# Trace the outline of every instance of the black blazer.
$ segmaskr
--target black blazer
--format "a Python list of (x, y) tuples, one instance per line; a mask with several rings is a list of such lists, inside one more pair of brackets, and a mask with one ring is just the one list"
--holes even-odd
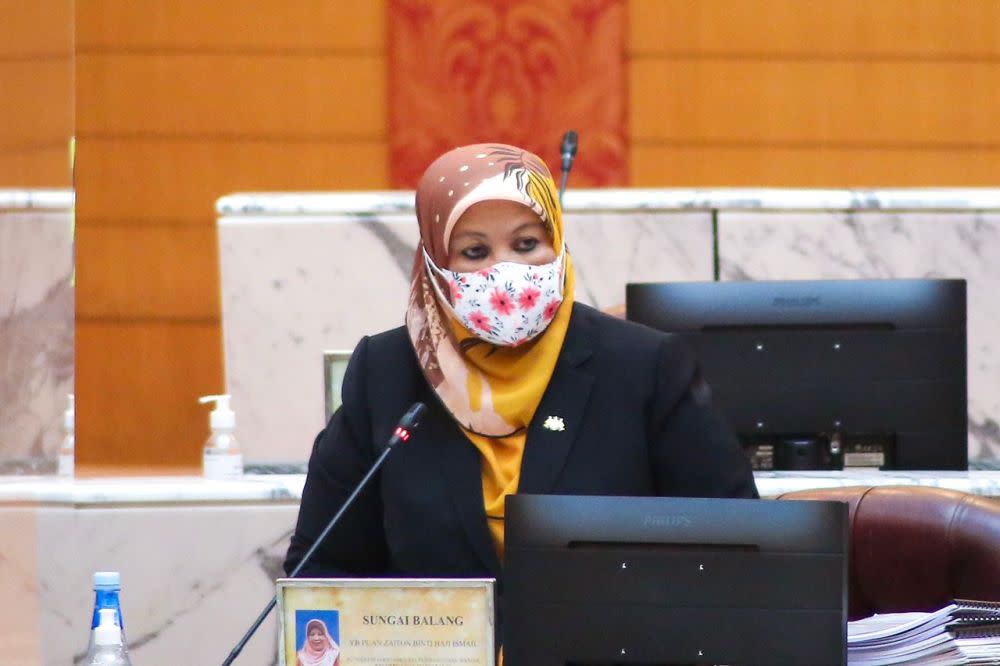
[[(454, 422), (423, 377), (404, 327), (362, 339), (353, 353), (342, 387), (343, 404), (314, 442), (297, 523), (285, 561), (285, 572), (291, 571), (378, 456), (404, 412), (415, 400), (424, 402), (429, 410), (409, 441), (396, 447), (372, 482), (299, 576), (494, 577), (500, 590), (501, 570), (485, 517), (479, 453)], [(751, 469), (730, 429), (710, 405), (709, 389), (701, 379), (692, 352), (676, 338), (575, 303), (564, 344), (551, 379), (527, 433), (518, 492), (527, 493), (638, 496), (758, 497)], [(548, 415), (563, 418), (565, 431), (553, 431), (541, 427)]]

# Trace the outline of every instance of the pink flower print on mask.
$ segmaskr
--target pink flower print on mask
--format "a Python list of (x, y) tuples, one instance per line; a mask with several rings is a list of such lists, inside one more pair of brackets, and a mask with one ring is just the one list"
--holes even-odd
[(529, 310), (535, 306), (541, 293), (539, 289), (529, 286), (523, 289), (518, 297), (518, 305), (523, 310)]
[(495, 288), (490, 297), (490, 305), (496, 313), (508, 317), (514, 308), (514, 303), (508, 294), (500, 288)]
[(490, 332), (491, 328), (490, 325), (490, 321), (488, 317), (480, 311), (476, 311), (469, 314), (468, 321), (475, 327), (484, 332)]
[(545, 307), (543, 315), (546, 320), (550, 320), (553, 318), (561, 304), (561, 300), (555, 299), (548, 303)]
[[(554, 261), (540, 265), (526, 265), (513, 262), (503, 262), (472, 272), (444, 271), (435, 265), (425, 249), (423, 253), (425, 266), (429, 275), (435, 274), (445, 280), (430, 280), (439, 302), (471, 333), (488, 343), (499, 346), (517, 346), (533, 339), (543, 332), (554, 317), (563, 300), (564, 247)], [(443, 289), (446, 282), (449, 289)]]

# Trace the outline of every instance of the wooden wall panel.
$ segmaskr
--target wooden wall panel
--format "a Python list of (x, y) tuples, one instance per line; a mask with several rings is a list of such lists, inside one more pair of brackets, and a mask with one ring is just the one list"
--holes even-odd
[[(77, 316), (87, 319), (121, 319), (125, 318), (218, 321), (220, 308), (220, 294), (216, 288), (218, 268), (218, 238), (215, 229), (209, 226), (183, 227), (141, 226), (124, 224), (120, 226), (103, 226), (91, 227), (81, 234), (76, 247), (77, 261), (84, 266), (104, 266), (103, 270), (84, 271), (77, 281)], [(185, 257), (185, 262), (177, 262), (176, 257)], [(204, 283), (207, 277), (213, 278), (209, 284)]]
[(179, 139), (143, 137), (80, 138), (77, 149), (78, 214), (80, 226), (106, 224), (197, 225), (214, 228), (216, 198), (237, 191), (292, 191), (369, 189), (386, 187), (388, 182), (387, 153), (384, 140), (376, 139), (356, 142), (338, 141), (321, 142), (251, 137), (236, 139), (222, 137)]
[(72, 0), (38, 0), (32, 3), (21, 0), (0, 0), (0, 170), (0, 188), (67, 187), (70, 183), (68, 148), (73, 129), (73, 53)]
[(0, 115), (0, 147), (17, 147), (47, 145), (58, 139), (65, 147), (73, 129), (73, 67), (69, 58), (58, 57), (33, 60), (0, 61), (0, 78), (3, 100)]
[(803, 2), (796, 0), (631, 0), (628, 55), (630, 83), (630, 174), (632, 184), (644, 186), (882, 186), (995, 185), (1000, 168), (1000, 85), (1000, 3), (984, 0), (957, 3), (946, 0), (859, 0)]
[(30, 146), (14, 148), (0, 148), (0, 187), (37, 188), (65, 188), (71, 185), (68, 151), (68, 139), (51, 146)]
[(81, 49), (85, 51), (131, 50), (156, 51), (194, 50), (200, 52), (246, 50), (258, 52), (321, 50), (358, 50), (366, 53), (383, 51), (385, 22), (383, 1), (377, 0), (296, 0), (283, 2), (274, 0), (248, 2), (244, 0), (173, 0), (157, 2), (137, 2), (133, 0), (77, 0), (79, 9), (77, 37)]
[(631, 92), (636, 98), (660, 103), (633, 104), (630, 118), (632, 137), (639, 140), (677, 139), (715, 141), (750, 141), (765, 144), (780, 141), (850, 144), (860, 146), (878, 144), (925, 146), (944, 145), (980, 146), (1000, 142), (1000, 126), (996, 112), (1000, 105), (1000, 60), (994, 63), (828, 62), (760, 62), (701, 58), (686, 60), (635, 60), (631, 68)]
[(321, 56), (277, 54), (152, 54), (115, 53), (78, 56), (80, 114), (77, 131), (83, 137), (108, 134), (175, 135), (218, 137), (258, 136), (328, 138), (378, 138), (385, 134), (384, 58), (370, 54)]
[(172, 467), (198, 464), (209, 412), (195, 403), (197, 396), (223, 389), (215, 201), (234, 191), (381, 189), (388, 186), (383, 2), (308, 0), (288, 3), (283, 0), (137, 3), (130, 0), (79, 0), (77, 8), (78, 66), (77, 216), (78, 220), (77, 450), (82, 463)]
[(630, 0), (629, 52), (633, 55), (724, 54), (746, 58), (776, 56), (792, 59), (841, 57), (856, 59), (891, 56), (897, 59), (995, 59), (1000, 56), (1000, 4), (994, 0), (790, 0)]
[(939, 150), (884, 148), (819, 147), (815, 146), (789, 147), (696, 145), (679, 143), (671, 145), (637, 145), (632, 148), (630, 182), (635, 187), (660, 187), (667, 183), (672, 187), (702, 187), (725, 186), (750, 187), (831, 187), (868, 187), (874, 183), (886, 187), (920, 187), (929, 185), (996, 187), (1000, 164), (1000, 147), (978, 150), (946, 149)]
[(74, 32), (73, 17), (75, 0), (0, 0), (0, 60), (12, 58), (21, 59), (43, 57), (49, 58), (58, 57), (71, 67), (71, 59), (74, 49), (73, 38)]
[(85, 437), (86, 446), (77, 446), (78, 464), (103, 464), (178, 466), (198, 464), (207, 429), (208, 408), (197, 403), (198, 396), (220, 392), (224, 386), (221, 364), (222, 341), (218, 322), (175, 322), (171, 321), (103, 318), (95, 320), (78, 316), (76, 332), (77, 438)]

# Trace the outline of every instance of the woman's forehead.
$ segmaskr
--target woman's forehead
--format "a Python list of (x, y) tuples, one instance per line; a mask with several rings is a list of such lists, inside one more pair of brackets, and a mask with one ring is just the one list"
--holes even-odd
[(488, 200), (476, 203), (463, 213), (456, 224), (454, 232), (455, 235), (472, 230), (483, 232), (494, 230), (510, 230), (526, 224), (544, 224), (539, 215), (529, 208), (519, 203), (505, 200)]

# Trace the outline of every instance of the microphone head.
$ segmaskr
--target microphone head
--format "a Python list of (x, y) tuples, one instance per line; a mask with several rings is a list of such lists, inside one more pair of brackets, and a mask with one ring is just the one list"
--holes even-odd
[(406, 430), (413, 430), (418, 426), (423, 415), (426, 411), (426, 405), (421, 402), (416, 402), (408, 409), (399, 422), (399, 426)]
[(565, 133), (562, 140), (561, 149), (561, 154), (564, 156), (574, 157), (578, 148), (578, 135), (576, 131), (570, 130)]

